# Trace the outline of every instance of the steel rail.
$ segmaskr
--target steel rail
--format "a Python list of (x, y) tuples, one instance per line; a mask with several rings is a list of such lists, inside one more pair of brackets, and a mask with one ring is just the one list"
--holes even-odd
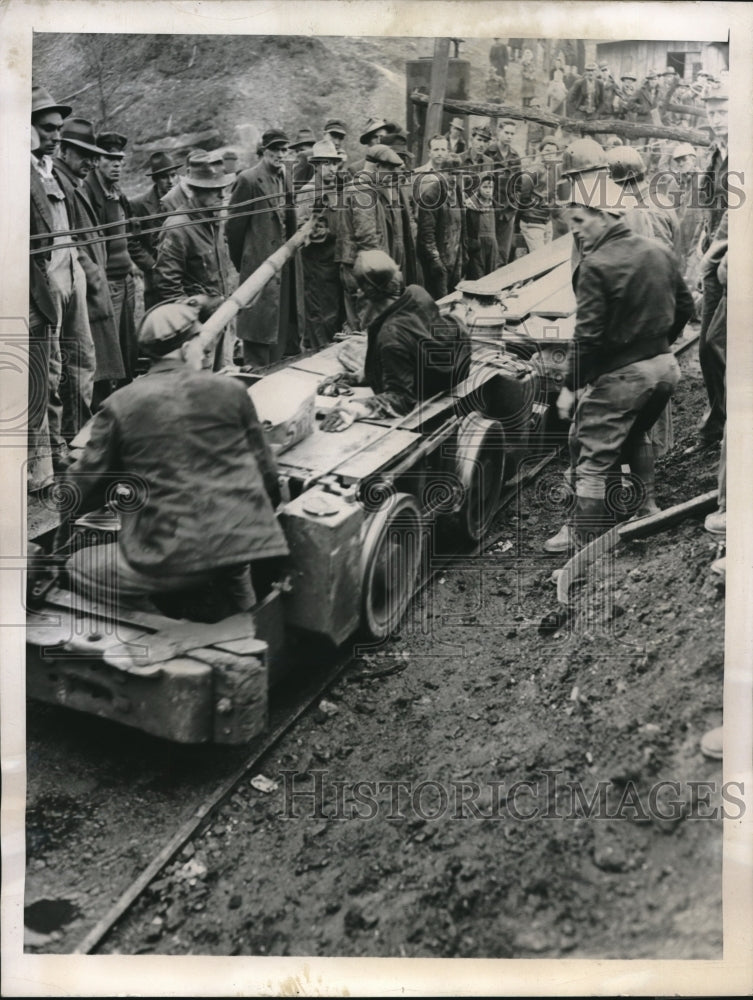
[[(202, 823), (222, 805), (257, 766), (261, 758), (270, 751), (298, 720), (345, 671), (357, 659), (348, 652), (338, 657), (333, 665), (304, 692), (289, 711), (280, 713), (281, 717), (267, 733), (263, 734), (254, 741), (248, 758), (208, 796), (199, 804), (147, 866), (123, 892), (108, 911), (73, 949), (73, 954), (92, 954), (107, 937), (163, 869), (198, 831)], [(520, 488), (531, 483), (559, 453), (559, 449), (554, 449), (530, 467), (515, 475), (503, 490), (497, 509), (497, 514), (513, 500)], [(438, 574), (451, 565), (456, 556), (449, 555), (433, 562), (430, 570), (418, 584), (412, 596), (412, 602), (424, 591)], [(504, 532), (487, 536), (463, 556), (474, 558), (493, 545)]]

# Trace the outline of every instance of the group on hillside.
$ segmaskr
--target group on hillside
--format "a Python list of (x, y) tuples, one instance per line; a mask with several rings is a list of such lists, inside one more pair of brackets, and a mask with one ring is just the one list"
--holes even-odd
[[(542, 129), (533, 147), (520, 151), (521, 121), (507, 116), (478, 122), (455, 116), (426, 142), (426, 161), (415, 167), (405, 128), (385, 118), (370, 118), (358, 136), (363, 158), (351, 163), (344, 151), (349, 128), (340, 117), (326, 120), (320, 134), (302, 126), (292, 140), (284, 129), (270, 127), (260, 136), (254, 165), (240, 170), (237, 153), (192, 149), (178, 163), (172, 150), (153, 151), (146, 167), (152, 186), (139, 196), (127, 197), (120, 184), (129, 138), (116, 131), (100, 131), (37, 85), (32, 92), (29, 441), (28, 489), (42, 492), (70, 466), (69, 443), (94, 413), (97, 417), (84, 462), (91, 479), (148, 456), (143, 475), (171, 496), (170, 472), (152, 461), (159, 452), (191, 465), (194, 492), (203, 478), (216, 487), (208, 468), (224, 454), (213, 434), (221, 424), (238, 454), (251, 447), (255, 465), (227, 457), (226, 504), (216, 503), (219, 517), (255, 482), (263, 552), (272, 559), (286, 549), (269, 518), (277, 498), (271, 459), (253, 411), (234, 390), (194, 384), (184, 375), (188, 344), (208, 314), (305, 223), (313, 223), (308, 242), (226, 330), (208, 364), (217, 370), (237, 362), (257, 371), (303, 349), (326, 345), (340, 332), (370, 331), (366, 370), (374, 402), (340, 406), (326, 429), (336, 430), (369, 413), (404, 413), (416, 402), (416, 345), (439, 319), (436, 303), (461, 281), (481, 278), (522, 252), (538, 250), (569, 229), (575, 236), (574, 278), (578, 307), (571, 371), (559, 405), (563, 415), (574, 410), (572, 476), (582, 515), (551, 546), (569, 545), (588, 517), (594, 522), (620, 455), (651, 484), (657, 425), (678, 377), (666, 351), (694, 309), (682, 276), (701, 287), (701, 363), (710, 403), (698, 447), (719, 443), (725, 427), (726, 90), (708, 87), (702, 97), (712, 144), (708, 149), (673, 142), (642, 152), (612, 136), (604, 146), (592, 139), (571, 141)], [(248, 604), (248, 580), (234, 572), (249, 559), (250, 525), (231, 531), (226, 517), (215, 538), (177, 531), (173, 541), (123, 535), (120, 569), (141, 594), (148, 579), (174, 571), (176, 580), (208, 571), (207, 550), (223, 551), (232, 571), (223, 579)], [(614, 86), (606, 67), (587, 67), (582, 78), (567, 81), (565, 61), (553, 69), (552, 82), (565, 84), (568, 112), (574, 117), (597, 117), (608, 102), (615, 117), (641, 114), (629, 93), (629, 78)], [(635, 423), (636, 399), (616, 398), (614, 384), (598, 399), (592, 385), (638, 365), (642, 419)], [(575, 178), (605, 176), (620, 204), (584, 204)], [(604, 408), (623, 407), (620, 426), (605, 446)], [(626, 267), (634, 277), (600, 303), (596, 291), (623, 281)], [(174, 501), (175, 524), (189, 517), (184, 498)], [(660, 207), (652, 194), (658, 174), (666, 200)], [(638, 92), (657, 100), (648, 79)], [(510, 61), (531, 65), (525, 49)], [(161, 418), (154, 425), (141, 419), (146, 411)], [(698, 177), (710, 197), (700, 203)], [(177, 551), (195, 553), (187, 563)], [(149, 378), (136, 377), (146, 364)]]

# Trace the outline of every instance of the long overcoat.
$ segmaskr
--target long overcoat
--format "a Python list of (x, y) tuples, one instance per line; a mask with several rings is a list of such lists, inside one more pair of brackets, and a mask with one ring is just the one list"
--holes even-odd
[[(296, 220), (291, 193), (282, 175), (275, 174), (263, 159), (259, 164), (239, 174), (231, 194), (225, 231), (231, 259), (239, 274), (240, 284), (296, 232)], [(271, 279), (251, 306), (238, 312), (237, 335), (242, 340), (259, 344), (286, 343), (288, 339), (294, 288), (292, 269), (289, 262)], [(252, 199), (260, 199), (245, 207), (240, 204)]]

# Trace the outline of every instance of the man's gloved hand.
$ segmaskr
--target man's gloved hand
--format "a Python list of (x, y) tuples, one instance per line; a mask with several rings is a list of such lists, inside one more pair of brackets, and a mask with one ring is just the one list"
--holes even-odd
[(328, 432), (339, 432), (344, 430), (357, 420), (366, 418), (369, 414), (369, 409), (365, 405), (356, 402), (340, 403), (328, 413), (322, 421), (321, 426), (322, 430)]
[(317, 394), (332, 397), (353, 395), (352, 386), (357, 384), (357, 377), (352, 373), (342, 372), (326, 378), (317, 386)]

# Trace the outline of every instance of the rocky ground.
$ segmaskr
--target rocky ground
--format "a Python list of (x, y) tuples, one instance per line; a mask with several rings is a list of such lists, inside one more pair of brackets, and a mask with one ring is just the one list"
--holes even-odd
[[(724, 588), (709, 568), (716, 548), (697, 519), (617, 550), (612, 560), (597, 566), (569, 624), (542, 630), (542, 618), (558, 608), (550, 574), (559, 562), (541, 554), (541, 542), (559, 526), (562, 511), (553, 503), (562, 464), (550, 468), (497, 519), (494, 544), (481, 556), (449, 566), (417, 600), (400, 634), (378, 649), (361, 649), (346, 673), (258, 766), (270, 783), (246, 781), (161, 876), (102, 946), (102, 952), (237, 955), (721, 958), (721, 821), (706, 817), (718, 802), (722, 767), (699, 754), (699, 737), (722, 720)], [(30, 705), (27, 908), (28, 935), (28, 949), (68, 953), (209, 790), (238, 764), (242, 753), (210, 749), (179, 752), (153, 739), (50, 708)], [(659, 501), (663, 507), (714, 488), (716, 459), (681, 456), (702, 406), (703, 390), (693, 347), (675, 403), (676, 447), (660, 469)], [(687, 782), (716, 782), (707, 805), (707, 791)]]

